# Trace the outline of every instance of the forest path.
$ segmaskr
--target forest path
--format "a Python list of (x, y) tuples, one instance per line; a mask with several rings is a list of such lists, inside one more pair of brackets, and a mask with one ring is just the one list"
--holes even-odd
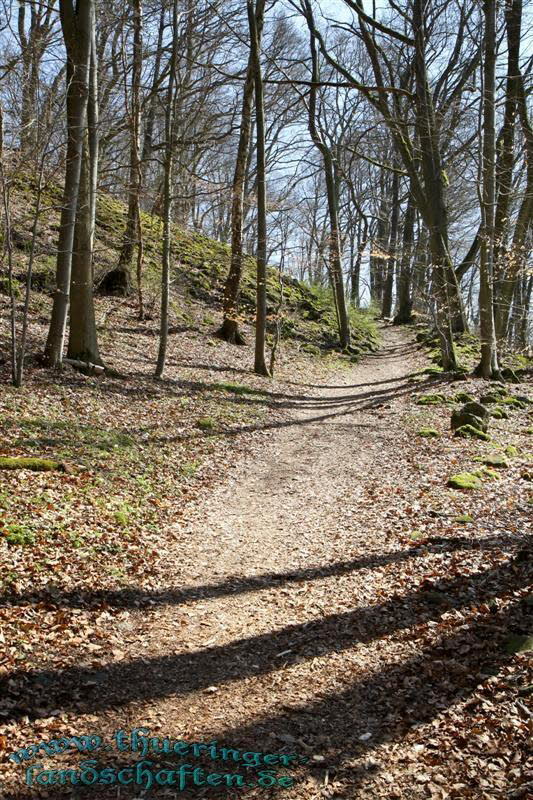
[[(356, 677), (367, 677), (380, 668), (388, 649), (382, 637), (373, 642), (374, 627), (384, 619), (365, 608), (394, 594), (398, 536), (388, 525), (398, 480), (409, 484), (411, 461), (402, 459), (402, 443), (408, 435), (393, 406), (414, 391), (407, 379), (423, 362), (410, 332), (386, 326), (382, 349), (323, 385), (308, 387), (304, 379), (294, 385), (294, 395), (279, 399), (291, 409), (291, 417), (227, 475), (198, 508), (187, 512), (175, 530), (175, 555), (167, 548), (169, 585), (175, 587), (176, 599), (143, 615), (142, 636), (132, 635), (128, 649), (128, 681), (117, 693), (131, 699), (124, 727), (145, 724), (154, 732), (191, 741), (216, 739), (231, 748), (319, 754), (315, 766), (336, 762), (336, 751), (361, 747), (359, 737), (377, 733), (388, 720), (376, 712), (371, 693), (363, 684), (360, 697), (350, 694)], [(309, 797), (316, 780), (314, 776), (283, 793), (289, 797)]]

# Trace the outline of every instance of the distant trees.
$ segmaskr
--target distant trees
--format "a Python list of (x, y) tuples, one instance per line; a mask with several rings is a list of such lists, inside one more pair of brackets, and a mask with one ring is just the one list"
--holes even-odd
[[(54, 294), (44, 362), (58, 366), (65, 354), (75, 361), (101, 363), (93, 305), (95, 280), (100, 293), (130, 295), (137, 284), (137, 316), (145, 317), (143, 211), (161, 219), (161, 334), (157, 373), (163, 373), (171, 309), (173, 224), (219, 238), (230, 246), (230, 265), (221, 293), (221, 337), (235, 345), (244, 341), (241, 289), (251, 255), (258, 261), (255, 370), (267, 374), (266, 350), (277, 312), (267, 290), (268, 264), (277, 265), (329, 292), (338, 323), (338, 347), (350, 347), (350, 307), (369, 305), (398, 324), (408, 323), (416, 312), (430, 315), (439, 337), (444, 368), (458, 367), (453, 338), (471, 326), (482, 338), (481, 374), (497, 376), (499, 355), (509, 345), (524, 347), (530, 342), (533, 281), (528, 265), (533, 244), (533, 130), (527, 94), (532, 65), (523, 45), (525, 32), (523, 0), (486, 0), (482, 2), (418, 0), (375, 4), (344, 0), (325, 14), (318, 0), (230, 1), (222, 7), (203, 0), (128, 0), (126, 6), (116, 0), (3, 0), (0, 6), (0, 105), (3, 109), (4, 187), (10, 187), (11, 164), (27, 165), (45, 181), (58, 168), (64, 172)], [(104, 265), (93, 251), (98, 191), (111, 193), (125, 204), (117, 263)], [(8, 246), (13, 217), (7, 190), (3, 202), (4, 251), (1, 274), (18, 269)]]

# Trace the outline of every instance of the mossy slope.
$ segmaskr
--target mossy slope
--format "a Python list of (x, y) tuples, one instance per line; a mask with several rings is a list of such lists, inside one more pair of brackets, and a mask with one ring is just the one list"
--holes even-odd
[[(218, 324), (224, 284), (230, 261), (230, 248), (228, 244), (213, 240), (197, 232), (183, 230), (174, 224), (172, 231), (172, 284), (173, 290), (172, 311), (178, 322), (187, 321), (190, 303), (206, 304), (213, 313), (213, 325)], [(281, 312), (281, 330), (283, 337), (298, 340), (311, 352), (336, 347), (337, 341), (335, 310), (329, 290), (312, 287), (288, 275), (283, 275), (283, 304)], [(106, 273), (116, 267), (126, 221), (126, 206), (109, 193), (100, 192), (97, 202), (95, 248), (95, 280), (96, 286)], [(40, 202), (46, 212), (41, 215), (32, 283), (34, 290), (50, 293), (54, 287), (55, 259), (61, 197), (61, 192), (57, 184), (49, 183)], [(28, 250), (31, 244), (30, 224), (35, 202), (35, 189), (32, 179), (21, 176), (15, 182), (13, 188), (15, 215), (16, 275), (19, 284), (24, 282)], [(162, 221), (159, 216), (142, 212), (144, 248), (143, 288), (148, 305), (157, 313), (157, 299), (159, 292), (162, 239)], [(354, 354), (377, 348), (379, 342), (376, 328), (371, 313), (351, 310)], [(252, 257), (245, 257), (241, 297), (241, 313), (244, 322), (253, 322), (255, 302), (255, 262)], [(277, 269), (269, 267), (267, 281), (268, 313), (272, 321), (278, 309), (280, 298), (280, 277)]]

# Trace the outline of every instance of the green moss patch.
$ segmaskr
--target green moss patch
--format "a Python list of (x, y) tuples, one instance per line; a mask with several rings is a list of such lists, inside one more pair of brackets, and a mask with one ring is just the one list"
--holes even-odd
[(496, 393), (490, 393), (480, 396), (480, 402), (484, 405), (488, 405), (497, 404), (500, 400), (500, 395)]
[(199, 429), (204, 430), (213, 430), (216, 425), (215, 420), (211, 417), (205, 417), (197, 419), (196, 425)]
[(473, 460), (481, 463), (489, 467), (503, 468), (507, 468), (509, 464), (508, 460), (502, 455), (494, 454), (496, 455), (489, 455), (474, 457)]
[(490, 413), (492, 418), (497, 419), (509, 419), (509, 414), (506, 409), (499, 405), (491, 409)]
[(481, 479), (487, 478), (488, 479), (497, 479), (500, 477), (498, 472), (487, 467), (483, 467), (480, 469), (475, 471), (473, 474), (477, 477)]
[(25, 457), (0, 457), (0, 469), (7, 470), (12, 470), (25, 469), (33, 471), (66, 471), (63, 463), (49, 459)]
[(449, 478), (447, 483), (448, 487), (456, 489), (473, 490), (477, 490), (482, 488), (482, 482), (478, 475), (468, 472), (463, 472), (452, 476)]
[(417, 435), (423, 438), (435, 438), (439, 437), (439, 432), (436, 430), (432, 428), (421, 428), (417, 433)]
[(416, 401), (416, 405), (422, 406), (435, 405), (441, 405), (445, 404), (449, 402), (445, 396), (441, 394), (428, 394), (426, 395), (421, 395)]
[(516, 457), (520, 454), (518, 448), (513, 445), (506, 445), (504, 449), (504, 453), (511, 458)]
[(472, 516), (468, 514), (465, 513), (454, 518), (454, 522), (457, 523), (462, 524), (466, 524), (474, 522), (474, 520)]
[(490, 441), (490, 436), (486, 433), (478, 429), (471, 425), (464, 425), (455, 430), (454, 435), (463, 438), (473, 438), (485, 441)]
[(511, 396), (501, 397), (500, 403), (515, 409), (527, 409), (528, 403), (522, 398)]
[(465, 392), (460, 392), (455, 394), (454, 398), (455, 402), (464, 403), (475, 402), (475, 398), (472, 394)]

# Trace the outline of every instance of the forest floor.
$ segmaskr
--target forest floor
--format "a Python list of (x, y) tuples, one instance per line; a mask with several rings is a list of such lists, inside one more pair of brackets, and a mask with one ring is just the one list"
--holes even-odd
[[(267, 766), (243, 768), (242, 759), (149, 754), (145, 756), (167, 770), (184, 761), (212, 773), (242, 773), (247, 786), (227, 792), (204, 784), (181, 792), (177, 786), (154, 786), (145, 796), (333, 798), (431, 798), (528, 798), (533, 775), (527, 761), (532, 685), (527, 652), (518, 652), (531, 625), (531, 465), (527, 447), (532, 417), (526, 408), (513, 408), (508, 419), (491, 421), (491, 442), (453, 438), (449, 429), (450, 404), (416, 405), (416, 397), (433, 390), (450, 399), (461, 390), (479, 395), (487, 385), (477, 380), (412, 382), (412, 374), (428, 363), (409, 330), (385, 327), (381, 351), (342, 371), (303, 374), (302, 365), (271, 395), (272, 411), (240, 457), (227, 447), (217, 475), (184, 504), (176, 499), (165, 510), (166, 522), (148, 539), (158, 555), (150, 587), (132, 582), (89, 599), (75, 581), (44, 596), (15, 582), (8, 593), (8, 609), (35, 607), (38, 614), (93, 614), (89, 651), (60, 667), (43, 653), (11, 674), (0, 733), (7, 752), (36, 741), (95, 732), (113, 747), (91, 756), (103, 764), (126, 766), (140, 759), (140, 753), (117, 752), (111, 734), (144, 726), (154, 736), (189, 742), (213, 742), (236, 751), (298, 756), (274, 768), (295, 782), (277, 790), (250, 786)], [(4, 770), (5, 798), (64, 796), (69, 787), (38, 785), (23, 787), (25, 765), (7, 764)], [(451, 474), (481, 468), (476, 458), (504, 455), (498, 472), (486, 473), (475, 491), (450, 489), (446, 484)], [(142, 787), (102, 788), (71, 788), (77, 798), (145, 797)], [(73, 755), (41, 755), (43, 769), (73, 767)], [(427, 426), (435, 429), (435, 439), (416, 435)], [(248, 402), (263, 402), (259, 388)]]

